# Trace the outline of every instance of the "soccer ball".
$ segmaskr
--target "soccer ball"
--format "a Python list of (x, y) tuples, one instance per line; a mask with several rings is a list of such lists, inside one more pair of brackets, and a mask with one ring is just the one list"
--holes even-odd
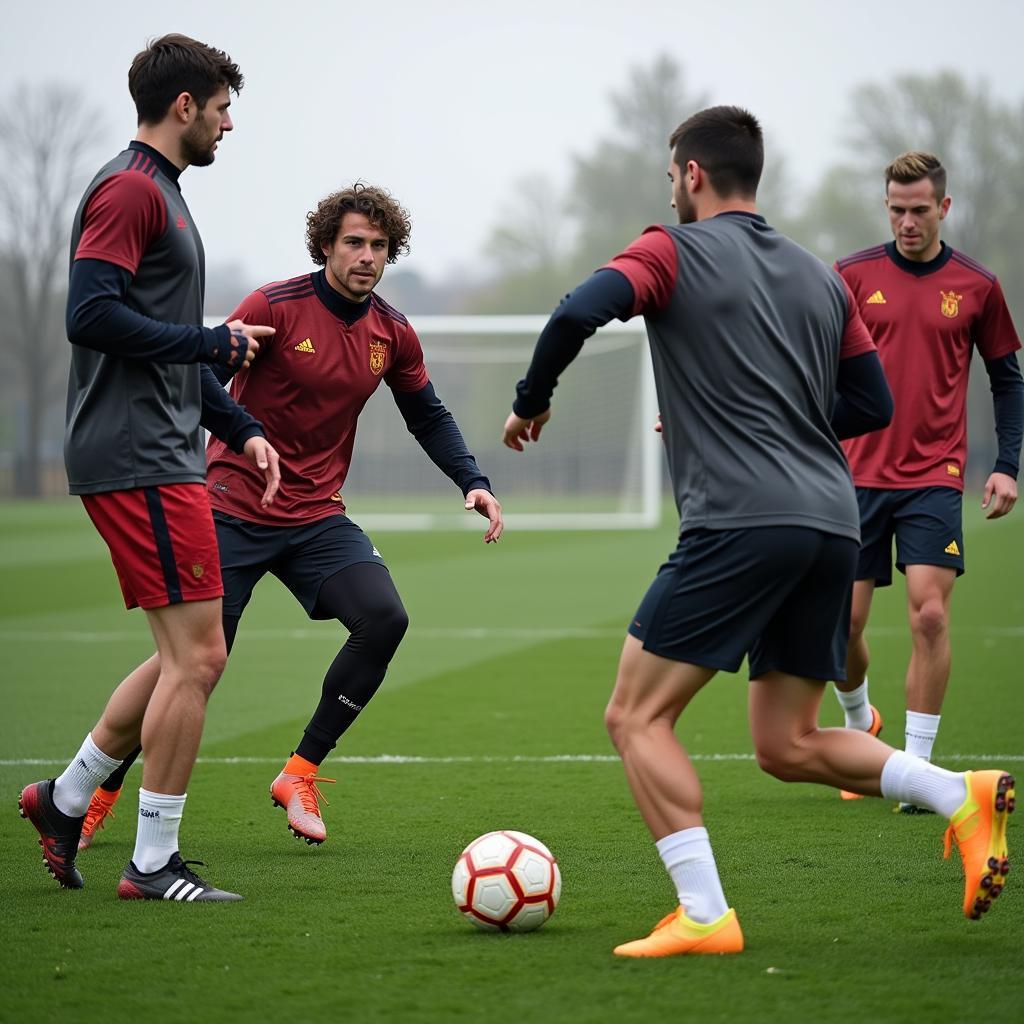
[(547, 847), (534, 837), (518, 831), (503, 830), (486, 833), (471, 842), (460, 855), (453, 871), (452, 892), (456, 906), (466, 918), (479, 928), (490, 931), (528, 932), (540, 927), (554, 911), (560, 897), (561, 877), (557, 862)]

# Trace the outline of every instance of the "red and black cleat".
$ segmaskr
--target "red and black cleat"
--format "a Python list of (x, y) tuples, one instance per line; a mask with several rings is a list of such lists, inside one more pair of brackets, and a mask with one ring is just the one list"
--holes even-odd
[(56, 806), (52, 797), (54, 780), (45, 780), (26, 786), (19, 799), (19, 808), (21, 815), (33, 824), (40, 836), (38, 841), (43, 850), (43, 860), (47, 870), (63, 889), (80, 889), (85, 885), (75, 863), (84, 817), (70, 817), (62, 813)]

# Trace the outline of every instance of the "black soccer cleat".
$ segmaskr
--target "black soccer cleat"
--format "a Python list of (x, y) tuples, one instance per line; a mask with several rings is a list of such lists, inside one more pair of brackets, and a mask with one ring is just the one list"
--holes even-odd
[(83, 879), (75, 864), (84, 818), (65, 815), (56, 806), (53, 800), (54, 780), (50, 779), (31, 784), (23, 790), (19, 799), (20, 814), (34, 825), (40, 836), (38, 841), (43, 850), (43, 861), (49, 874), (65, 889), (81, 889), (84, 885)]
[(215, 888), (188, 868), (189, 864), (203, 865), (202, 861), (183, 861), (179, 853), (175, 852), (164, 867), (153, 872), (143, 874), (131, 860), (123, 871), (117, 892), (121, 900), (161, 900), (179, 902), (222, 902), (239, 901), (243, 899), (241, 895)]

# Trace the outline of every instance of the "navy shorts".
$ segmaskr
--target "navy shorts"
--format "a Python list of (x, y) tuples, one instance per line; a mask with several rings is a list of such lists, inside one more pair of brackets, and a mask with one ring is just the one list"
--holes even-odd
[(892, 584), (892, 540), (896, 539), (896, 567), (904, 574), (907, 565), (930, 565), (954, 568), (958, 577), (964, 573), (964, 546), (962, 524), (962, 493), (954, 488), (935, 486), (908, 490), (856, 488), (861, 524), (861, 547), (856, 576), (857, 580), (874, 580), (878, 588)]
[(224, 592), (223, 613), (227, 616), (239, 617), (248, 603), (255, 586), (267, 571), (275, 576), (289, 589), (313, 620), (334, 617), (317, 611), (317, 599), (323, 582), (351, 564), (373, 562), (384, 565), (382, 557), (364, 532), (345, 515), (336, 515), (311, 523), (292, 527), (272, 526), (249, 522), (215, 510), (213, 515), (219, 549)]
[(805, 527), (781, 526), (730, 530), (695, 530), (684, 533), (644, 597), (628, 631), (650, 652), (674, 660), (732, 672), (737, 671), (748, 654), (751, 679), (776, 671), (812, 679), (844, 679), (851, 596), (858, 546), (855, 540)]

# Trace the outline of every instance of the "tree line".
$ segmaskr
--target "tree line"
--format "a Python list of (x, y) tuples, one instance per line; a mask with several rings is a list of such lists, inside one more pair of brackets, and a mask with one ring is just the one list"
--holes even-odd
[[(913, 148), (936, 152), (947, 167), (954, 203), (942, 237), (998, 273), (1018, 326), (1024, 323), (1024, 263), (1017, 256), (1024, 230), (1024, 98), (1012, 103), (994, 97), (984, 83), (971, 83), (953, 71), (941, 71), (859, 86), (848, 99), (846, 156), (827, 168), (810, 190), (795, 189), (785, 160), (769, 145), (758, 205), (770, 222), (828, 261), (888, 239), (881, 171), (896, 154)], [(102, 117), (74, 90), (54, 85), (16, 90), (0, 114), (0, 157), (6, 170), (0, 181), (0, 495), (63, 494), (61, 444), (69, 348), (63, 327), (71, 217), (85, 184), (104, 154), (97, 151), (106, 141)], [(541, 172), (524, 177), (513, 189), (485, 246), (495, 271), (486, 279), (441, 293), (416, 274), (395, 270), (387, 276), (387, 298), (408, 312), (531, 313), (550, 311), (568, 290), (631, 241), (648, 224), (669, 222), (667, 167), (667, 137), (687, 113), (708, 105), (708, 96), (688, 86), (682, 65), (664, 54), (646, 66), (633, 68), (623, 86), (609, 97), (611, 131), (574, 156), (565, 188)], [(969, 400), (973, 468), (983, 470), (994, 447), (984, 373), (974, 372)], [(210, 294), (241, 296), (253, 286), (236, 266), (221, 283), (211, 267)]]

